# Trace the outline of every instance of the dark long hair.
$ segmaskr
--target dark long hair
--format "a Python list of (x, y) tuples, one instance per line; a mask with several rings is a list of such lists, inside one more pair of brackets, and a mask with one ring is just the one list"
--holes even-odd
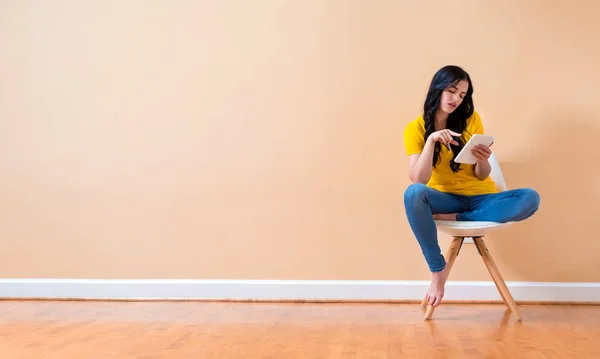
[[(442, 68), (433, 76), (426, 98), (424, 105), (425, 141), (435, 130), (435, 115), (440, 105), (443, 91), (449, 87), (457, 84), (462, 80), (468, 81), (468, 90), (461, 104), (448, 116), (446, 128), (452, 131), (462, 134), (466, 128), (466, 121), (474, 112), (474, 107), (472, 98), (473, 90), (473, 86), (469, 74), (458, 66), (449, 65)], [(450, 144), (454, 156), (450, 162), (450, 166), (453, 172), (457, 173), (460, 169), (460, 164), (453, 161), (464, 146), (463, 136), (454, 138), (459, 144), (458, 146)], [(435, 167), (438, 162), (441, 149), (441, 144), (436, 141), (433, 158), (433, 166)]]

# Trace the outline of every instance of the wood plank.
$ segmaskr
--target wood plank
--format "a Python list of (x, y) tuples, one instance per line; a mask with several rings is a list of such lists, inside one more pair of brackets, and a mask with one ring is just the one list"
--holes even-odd
[(0, 357), (20, 359), (39, 358), (191, 358), (336, 358), (465, 358), (472, 357), (517, 358), (600, 358), (600, 306), (528, 305), (521, 307), (526, 320), (519, 323), (504, 305), (446, 305), (432, 321), (423, 321), (419, 304), (354, 304), (194, 302), (142, 302), (10, 301), (0, 303)]

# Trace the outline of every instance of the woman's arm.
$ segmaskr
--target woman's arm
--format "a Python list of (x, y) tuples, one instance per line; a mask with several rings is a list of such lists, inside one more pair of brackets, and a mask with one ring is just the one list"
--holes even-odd
[(483, 180), (487, 178), (491, 172), (491, 166), (488, 160), (492, 153), (488, 146), (482, 145), (477, 145), (472, 151), (473, 155), (477, 158), (477, 162), (475, 165), (474, 171), (475, 175), (478, 179)]
[(431, 176), (432, 172), (433, 162), (433, 157), (435, 145), (435, 141), (433, 141), (431, 135), (426, 142), (421, 154), (417, 154), (409, 156), (409, 178), (412, 183), (419, 183), (426, 184), (429, 180)]
[(487, 160), (484, 162), (476, 162), (474, 171), (475, 175), (478, 179), (483, 180), (487, 178), (490, 175), (491, 171), (491, 166)]
[(433, 165), (433, 156), (436, 142), (440, 142), (442, 145), (449, 146), (449, 144), (459, 145), (452, 136), (461, 136), (463, 135), (446, 129), (432, 133), (428, 138), (420, 154), (416, 154), (409, 156), (409, 178), (412, 183), (420, 183), (424, 184), (428, 183), (432, 173)]

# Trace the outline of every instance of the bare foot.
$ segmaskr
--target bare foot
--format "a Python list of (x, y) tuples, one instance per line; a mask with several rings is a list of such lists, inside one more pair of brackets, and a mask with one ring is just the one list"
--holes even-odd
[(426, 294), (426, 298), (428, 303), (434, 307), (438, 307), (444, 295), (444, 291), (445, 285), (448, 275), (448, 266), (446, 263), (446, 267), (442, 271), (438, 272), (432, 273), (432, 280), (429, 288)]
[(434, 214), (433, 217), (436, 220), (443, 220), (452, 221), (456, 221), (457, 218), (457, 214), (455, 213), (453, 214)]

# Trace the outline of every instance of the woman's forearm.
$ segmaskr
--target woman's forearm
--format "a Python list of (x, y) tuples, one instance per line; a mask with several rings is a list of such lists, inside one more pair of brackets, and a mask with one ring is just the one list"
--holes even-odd
[(409, 173), (409, 177), (412, 183), (419, 183), (426, 184), (429, 180), (431, 176), (432, 172), (433, 154), (434, 154), (435, 142), (429, 138), (426, 143), (421, 154), (416, 162), (411, 166)]
[(481, 180), (485, 179), (490, 175), (491, 171), (491, 166), (488, 161), (484, 161), (486, 162), (477, 162), (475, 166), (474, 172), (477, 178)]

